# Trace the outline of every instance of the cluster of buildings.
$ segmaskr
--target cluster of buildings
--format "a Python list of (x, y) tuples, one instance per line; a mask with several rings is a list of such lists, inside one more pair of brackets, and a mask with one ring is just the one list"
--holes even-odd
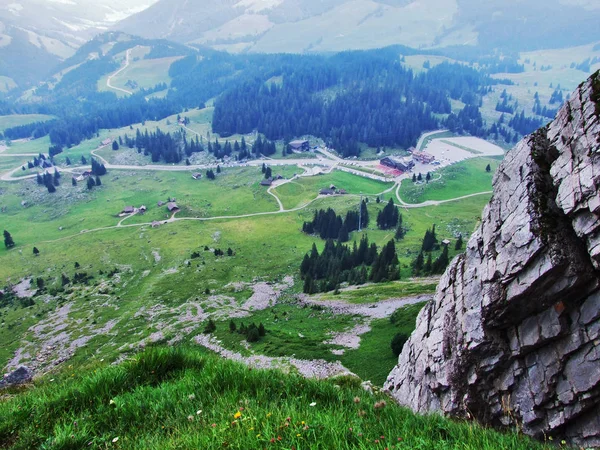
[(405, 157), (401, 158), (392, 156), (381, 159), (380, 164), (386, 167), (403, 172), (410, 172), (415, 167), (416, 163), (427, 164), (432, 164), (435, 160), (435, 156), (423, 151), (418, 151), (413, 148), (409, 149), (410, 157)]
[[(127, 206), (123, 209), (119, 215), (119, 217), (122, 217), (134, 214), (144, 214), (147, 210), (147, 206), (143, 205), (138, 208), (131, 206)], [(169, 213), (177, 213), (180, 209), (175, 201), (171, 201), (167, 202), (159, 201), (157, 204), (158, 207), (166, 206)]]

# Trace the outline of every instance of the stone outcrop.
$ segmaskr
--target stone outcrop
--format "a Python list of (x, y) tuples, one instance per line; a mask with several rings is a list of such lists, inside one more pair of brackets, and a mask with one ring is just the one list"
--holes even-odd
[(29, 368), (24, 366), (20, 366), (20, 367), (6, 375), (0, 380), (0, 388), (3, 388), (27, 383), (31, 381), (33, 377), (33, 372)]
[(600, 447), (600, 76), (598, 72), (577, 89), (552, 123), (527, 137), (508, 153), (494, 179), (494, 195), (484, 211), (481, 224), (469, 241), (466, 252), (453, 261), (441, 280), (435, 297), (420, 313), (415, 331), (405, 346), (384, 387), (400, 402), (418, 412), (440, 412), (457, 417), (474, 418), (486, 424), (522, 429), (525, 433), (538, 438), (548, 436), (586, 447)]

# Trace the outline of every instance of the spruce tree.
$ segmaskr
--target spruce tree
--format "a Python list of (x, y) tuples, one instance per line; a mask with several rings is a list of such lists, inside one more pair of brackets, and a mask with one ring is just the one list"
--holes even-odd
[(9, 249), (14, 247), (15, 245), (14, 241), (10, 233), (6, 230), (5, 229), (3, 233), (4, 235), (4, 243), (6, 248)]
[(91, 189), (95, 186), (95, 182), (94, 179), (90, 176), (87, 180), (87, 189), (89, 190), (93, 190)]
[(33, 249), (33, 254), (36, 256), (38, 256), (40, 252), (39, 252), (38, 248), (34, 246)]
[(487, 164), (486, 169), (485, 167), (486, 172), (489, 172), (487, 173), (491, 172), (491, 168), (490, 164)]
[(95, 185), (97, 186), (101, 186), (102, 184), (101, 180), (99, 176), (96, 176), (95, 181)]
[(422, 252), (421, 251), (413, 263), (413, 275), (417, 276), (421, 276), (424, 266), (424, 257)]
[(459, 235), (459, 236), (455, 244), (455, 250), (461, 250), (463, 246), (463, 240), (462, 235)]
[(77, 186), (77, 181), (75, 177), (72, 177), (72, 186)]
[(237, 328), (235, 322), (231, 318), (229, 325), (229, 329), (231, 333), (233, 333), (235, 332)]

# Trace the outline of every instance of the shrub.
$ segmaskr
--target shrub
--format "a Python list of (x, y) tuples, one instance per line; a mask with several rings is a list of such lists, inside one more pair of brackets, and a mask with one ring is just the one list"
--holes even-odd
[(209, 320), (205, 327), (203, 331), (204, 334), (210, 334), (216, 331), (216, 326), (215, 322), (211, 319), (209, 319)]
[(391, 344), (391, 348), (394, 354), (394, 355), (398, 357), (402, 351), (404, 345), (408, 339), (408, 336), (402, 333), (397, 333), (392, 339)]

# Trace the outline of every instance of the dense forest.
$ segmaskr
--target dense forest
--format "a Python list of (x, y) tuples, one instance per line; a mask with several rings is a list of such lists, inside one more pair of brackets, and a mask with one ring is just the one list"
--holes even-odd
[(300, 271), (304, 283), (303, 292), (310, 294), (331, 291), (339, 288), (341, 283), (347, 283), (351, 285), (363, 284), (369, 281), (377, 283), (378, 282), (398, 280), (400, 276), (399, 265), (394, 240), (390, 240), (379, 252), (376, 243), (370, 243), (365, 234), (359, 244), (355, 242), (351, 248), (341, 243), (337, 243), (331, 239), (326, 242), (324, 249), (320, 255), (315, 244), (313, 244), (311, 251), (305, 256), (301, 264)]

